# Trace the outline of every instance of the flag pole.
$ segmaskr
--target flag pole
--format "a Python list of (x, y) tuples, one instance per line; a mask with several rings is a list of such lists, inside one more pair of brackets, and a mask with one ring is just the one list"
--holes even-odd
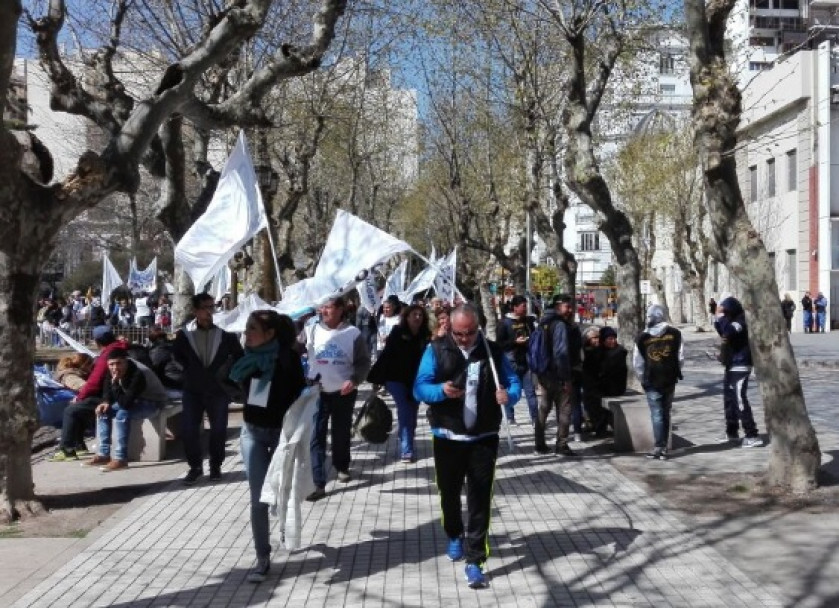
[(270, 224), (270, 219), (269, 224), (266, 229), (271, 250), (273, 263), (276, 275), (277, 283), (280, 293), (281, 300), (284, 296), (284, 294), (280, 272), (278, 264), (277, 254), (272, 236)]

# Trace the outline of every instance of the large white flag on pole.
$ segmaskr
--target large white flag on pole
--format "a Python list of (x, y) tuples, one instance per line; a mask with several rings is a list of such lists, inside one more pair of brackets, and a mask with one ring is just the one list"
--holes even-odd
[(420, 272), (400, 295), (401, 302), (411, 302), (416, 294), (429, 290), (434, 284), (438, 271), (435, 266), (428, 266)]
[(175, 249), (175, 259), (191, 277), (196, 290), (202, 290), (206, 285), (232, 257), (239, 248), (261, 230), (268, 226), (261, 193), (251, 159), (248, 152), (244, 132), (240, 131), (236, 144), (223, 169), (214, 195), (206, 211), (185, 234)]
[(361, 272), (370, 269), (377, 264), (401, 252), (411, 250), (410, 245), (403, 241), (343, 210), (339, 210), (313, 277), (333, 284), (336, 288), (340, 288), (350, 282), (354, 282), (355, 277)]
[(391, 295), (395, 295), (399, 297), (405, 289), (405, 280), (407, 271), (408, 261), (407, 259), (401, 262), (400, 264), (388, 278), (386, 281), (383, 297), (383, 299), (387, 299)]
[(107, 313), (109, 309), (110, 297), (111, 292), (119, 286), (124, 284), (118, 273), (109, 259), (108, 254), (103, 254), (103, 273), (101, 298), (103, 308)]
[(328, 298), (344, 294), (354, 288), (359, 282), (364, 281), (376, 265), (401, 252), (412, 250), (406, 242), (400, 240), (347, 212), (339, 210), (313, 277), (304, 280), (289, 286), (277, 307), (281, 311), (291, 310), (300, 307), (320, 304)]
[(453, 306), (455, 298), (455, 278), (457, 251), (455, 247), (451, 253), (443, 259), (436, 261), (439, 271), (434, 282), (435, 292), (440, 299), (447, 302)]

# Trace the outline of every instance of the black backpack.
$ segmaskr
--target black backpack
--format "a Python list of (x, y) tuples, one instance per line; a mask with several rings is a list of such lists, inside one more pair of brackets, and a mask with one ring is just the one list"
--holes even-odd
[(371, 394), (363, 405), (357, 416), (353, 426), (354, 433), (370, 443), (378, 444), (386, 442), (392, 429), (393, 421), (393, 416), (390, 410), (381, 398), (374, 394)]

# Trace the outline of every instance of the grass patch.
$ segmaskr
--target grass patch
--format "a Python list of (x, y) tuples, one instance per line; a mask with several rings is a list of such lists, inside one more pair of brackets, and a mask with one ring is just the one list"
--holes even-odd
[(745, 484), (737, 484), (729, 487), (726, 491), (733, 493), (747, 493), (750, 491), (750, 487)]
[(72, 531), (67, 534), (67, 537), (72, 538), (76, 538), (78, 539), (85, 538), (89, 532), (89, 530), (82, 529), (78, 529)]
[(9, 538), (17, 538), (21, 537), (21, 532), (20, 528), (16, 524), (9, 525), (0, 527), (0, 539)]

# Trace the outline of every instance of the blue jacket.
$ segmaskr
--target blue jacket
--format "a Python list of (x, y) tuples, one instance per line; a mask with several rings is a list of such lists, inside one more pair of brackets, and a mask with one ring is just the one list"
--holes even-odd
[[(488, 367), (486, 348), (481, 338), (467, 360), (449, 335), (439, 341), (435, 341), (426, 348), (419, 366), (413, 391), (416, 399), (429, 405), (428, 416), (434, 435), (467, 441), (498, 432), (501, 419), (501, 407), (495, 401), (495, 382)], [(477, 418), (475, 427), (467, 429), (464, 422), (464, 398), (449, 399), (442, 390), (445, 382), (455, 380), (464, 373), (469, 362), (482, 362), (478, 391)], [(508, 392), (509, 405), (514, 405), (521, 397), (521, 386), (518, 376), (507, 359), (494, 343), (489, 343), (500, 383)], [(441, 353), (444, 360), (438, 360), (437, 352)]]
[(750, 371), (752, 366), (752, 358), (748, 338), (748, 330), (742, 306), (736, 298), (731, 297), (724, 300), (719, 304), (725, 309), (725, 314), (717, 319), (714, 324), (716, 330), (722, 338), (721, 356), (722, 362), (728, 371)]
[[(550, 372), (546, 374), (547, 378), (540, 377), (540, 381), (567, 382), (572, 380), (572, 346), (567, 324), (559, 317), (554, 308), (549, 308), (539, 320), (539, 326), (549, 325), (552, 342), (552, 355)], [(573, 362), (573, 363), (581, 363), (581, 352)], [(577, 344), (577, 348), (581, 348), (581, 344)]]

